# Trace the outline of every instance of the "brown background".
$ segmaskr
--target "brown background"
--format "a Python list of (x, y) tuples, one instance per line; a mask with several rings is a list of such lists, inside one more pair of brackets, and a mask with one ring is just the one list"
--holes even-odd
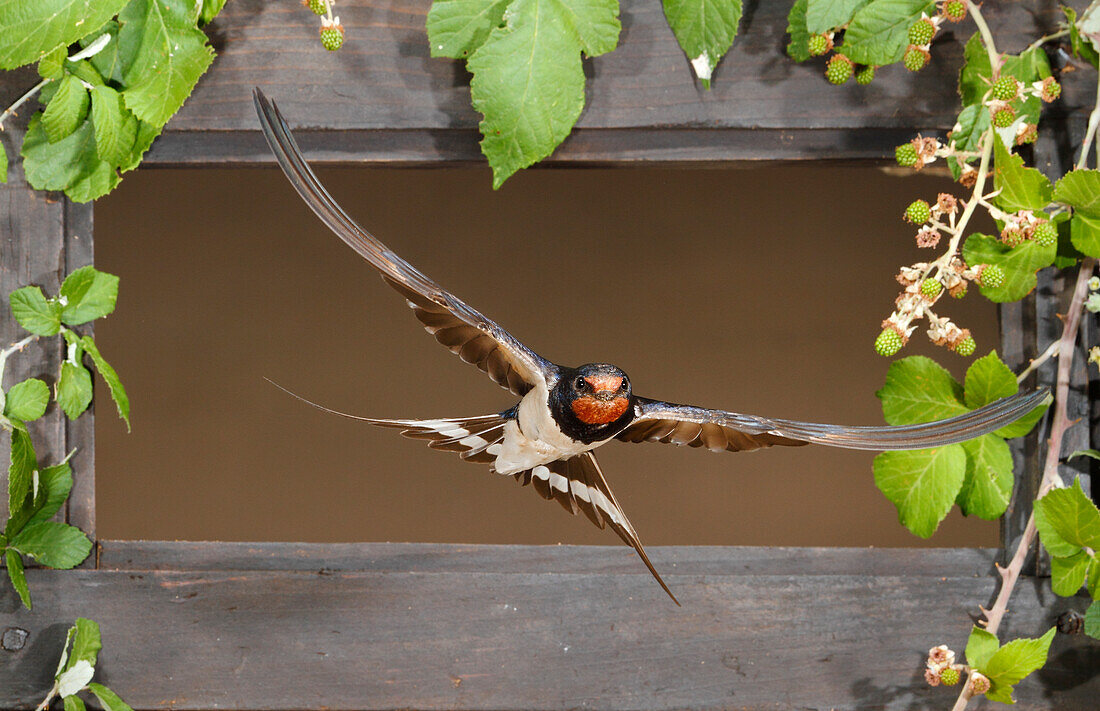
[[(118, 310), (97, 328), (97, 340), (126, 383), (133, 405), (133, 433), (127, 435), (97, 382), (97, 491), (99, 534), (105, 538), (513, 543), (616, 543), (617, 539), (504, 478), (393, 433), (315, 411), (265, 383), (264, 377), (335, 409), (379, 417), (441, 417), (497, 412), (511, 405), (510, 395), (436, 344), (371, 269), (318, 222), (275, 169), (140, 170), (96, 206), (96, 265), (122, 277)], [(908, 202), (952, 187), (941, 177), (896, 178), (870, 168), (531, 170), (516, 176), (494, 194), (487, 169), (326, 169), (320, 175), (352, 215), (417, 266), (550, 359), (569, 364), (610, 360), (627, 370), (639, 394), (766, 415), (862, 425), (882, 422), (875, 390), (881, 387), (889, 362), (873, 353), (872, 342), (897, 293), (896, 268), (932, 255), (914, 248), (912, 227), (898, 219)], [(666, 445), (612, 443), (599, 451), (608, 478), (646, 544), (752, 545), (997, 545), (997, 524), (951, 514), (933, 539), (923, 543), (897, 524), (895, 508), (873, 486), (870, 453), (811, 447), (722, 455)], [(996, 345), (995, 308), (976, 294), (942, 309), (974, 332), (982, 355)], [(906, 353), (930, 353), (961, 378), (967, 362), (918, 338)]]

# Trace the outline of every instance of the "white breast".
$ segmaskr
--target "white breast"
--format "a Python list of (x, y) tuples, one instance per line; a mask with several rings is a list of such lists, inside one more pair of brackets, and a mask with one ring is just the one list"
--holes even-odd
[(505, 426), (503, 441), (490, 447), (487, 451), (497, 457), (493, 467), (500, 474), (514, 474), (554, 461), (571, 457), (599, 446), (608, 440), (586, 444), (572, 440), (562, 432), (552, 417), (548, 401), (548, 391), (544, 385), (539, 385), (527, 393), (519, 404), (517, 419), (508, 422)]

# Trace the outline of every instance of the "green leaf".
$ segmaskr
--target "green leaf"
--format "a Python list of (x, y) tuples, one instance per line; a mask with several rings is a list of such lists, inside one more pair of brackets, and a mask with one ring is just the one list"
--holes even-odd
[(34, 0), (30, 2), (15, 0), (0, 1), (0, 69), (10, 69), (38, 60), (46, 53), (74, 42), (103, 25), (125, 5), (128, 0)]
[(1074, 213), (1070, 222), (1071, 230), (1071, 244), (1082, 253), (1088, 256), (1100, 256), (1100, 218), (1089, 216), (1082, 213)]
[(63, 69), (67, 54), (65, 46), (59, 46), (54, 50), (46, 54), (39, 60), (37, 68), (39, 76), (43, 79), (60, 79), (63, 75)]
[(75, 202), (88, 202), (109, 192), (118, 184), (119, 178), (113, 166), (99, 158), (97, 150), (92, 122), (84, 122), (76, 131), (66, 138), (53, 144), (49, 144), (38, 114), (31, 119), (23, 142), (22, 151), (26, 180), (37, 190), (63, 190)]
[(978, 669), (990, 679), (991, 689), (986, 695), (989, 699), (1006, 703), (1014, 703), (1012, 696), (1013, 686), (1032, 672), (1042, 667), (1046, 662), (1050, 644), (1055, 634), (1056, 628), (1052, 628), (1039, 639), (1021, 638), (1007, 643), (995, 652), (985, 665)]
[(23, 505), (32, 488), (33, 474), (38, 467), (34, 448), (29, 435), (23, 427), (17, 427), (11, 431), (10, 461), (8, 481), (9, 491), (9, 515), (14, 517)]
[(662, 0), (665, 15), (681, 48), (690, 60), (692, 67), (705, 89), (709, 89), (711, 77), (720, 60), (731, 47), (736, 36), (742, 13), (742, 0)]
[(74, 420), (86, 411), (92, 400), (93, 392), (92, 376), (89, 370), (81, 364), (67, 361), (62, 363), (56, 393), (56, 398), (58, 403), (70, 420)]
[(1058, 181), (1053, 193), (1053, 199), (1073, 207), (1076, 211), (1092, 217), (1100, 217), (1100, 170), (1078, 169), (1068, 173)]
[(124, 57), (119, 47), (118, 36), (120, 26), (117, 21), (111, 20), (102, 27), (100, 31), (84, 38), (80, 41), (81, 47), (87, 47), (105, 32), (111, 36), (106, 46), (99, 52), (88, 59), (99, 74), (105, 79), (119, 86), (124, 86), (123, 73), (124, 69), (123, 59), (132, 59), (132, 57)]
[(1079, 551), (1075, 555), (1067, 557), (1051, 557), (1052, 590), (1058, 595), (1064, 597), (1073, 597), (1081, 588), (1085, 582), (1087, 571), (1093, 558), (1084, 551)]
[(897, 506), (900, 522), (916, 535), (925, 538), (930, 537), (947, 514), (963, 484), (966, 466), (966, 452), (958, 443), (933, 449), (883, 452), (875, 457), (873, 464), (876, 486)]
[(1052, 557), (1070, 557), (1080, 551), (1080, 547), (1069, 542), (1062, 538), (1051, 524), (1043, 508), (1036, 503), (1033, 513), (1036, 526), (1042, 545)]
[(1086, 611), (1084, 622), (1084, 630), (1086, 634), (1096, 639), (1100, 639), (1100, 601), (1094, 600), (1090, 605)]
[[(1052, 490), (1036, 501), (1036, 509), (1041, 508), (1049, 526), (1062, 540), (1079, 548), (1087, 547), (1096, 550), (1100, 549), (1100, 511), (1084, 492), (1079, 479), (1075, 479), (1073, 486)], [(1052, 550), (1052, 555), (1064, 556), (1066, 554)]]
[[(980, 103), (984, 94), (990, 89), (991, 66), (987, 51), (981, 41), (980, 33), (975, 33), (967, 43), (964, 52), (964, 63), (959, 80), (959, 92), (964, 106)], [(1026, 84), (1030, 84), (1051, 74), (1049, 62), (1044, 51), (1039, 47), (1017, 55), (1005, 55), (1001, 72), (1015, 77)], [(1020, 118), (1030, 123), (1038, 123), (1042, 102), (1034, 96), (1018, 104)]]
[(965, 379), (965, 402), (968, 407), (976, 409), (1000, 399), (1014, 395), (1019, 390), (1015, 375), (1001, 360), (994, 350), (987, 355), (974, 361), (968, 369)]
[(1100, 599), (1100, 556), (1094, 555), (1089, 563), (1086, 575), (1085, 584), (1087, 590), (1093, 599)]
[(1033, 290), (1037, 283), (1036, 271), (1053, 263), (1057, 250), (1057, 244), (1045, 247), (1031, 239), (1015, 247), (1008, 247), (996, 237), (976, 233), (969, 236), (963, 246), (963, 256), (967, 264), (975, 265), (984, 264), (994, 264), (1001, 267), (1005, 274), (1004, 282), (998, 287), (981, 286), (980, 290), (983, 296), (996, 303), (1012, 302), (1021, 299)]
[(218, 15), (225, 5), (226, 0), (201, 0), (202, 5), (199, 15), (199, 22), (202, 24), (208, 24)]
[(87, 684), (89, 689), (99, 700), (105, 711), (133, 711), (131, 707), (124, 702), (117, 694), (108, 688), (95, 682)]
[(92, 546), (91, 541), (78, 528), (55, 521), (42, 521), (26, 527), (9, 542), (9, 547), (35, 559), (40, 563), (51, 568), (68, 569), (76, 566), (89, 556)]
[(994, 188), (1001, 191), (993, 200), (1002, 209), (1008, 212), (1014, 212), (1025, 209), (1040, 210), (1048, 205), (1052, 198), (1052, 187), (1049, 180), (1037, 169), (1024, 167), (1022, 158), (1018, 155), (1009, 153), (1001, 141), (994, 141), (995, 162), (994, 177)]
[(890, 425), (917, 424), (964, 414), (970, 411), (963, 402), (963, 389), (944, 368), (929, 358), (921, 356), (911, 356), (893, 362), (890, 366), (884, 386), (875, 394), (882, 402), (884, 417)]
[(873, 0), (855, 13), (845, 33), (842, 46), (839, 51), (858, 63), (878, 66), (893, 63), (901, 60), (908, 45), (908, 29), (922, 14), (934, 8), (934, 3), (923, 0)]
[(999, 648), (999, 639), (992, 633), (977, 626), (973, 626), (965, 650), (965, 657), (968, 665), (975, 669), (980, 669), (986, 665), (988, 661)]
[(131, 0), (118, 16), (122, 26), (119, 37), (120, 47), (133, 49), (133, 60), (123, 76), (128, 86), (123, 93), (126, 106), (140, 119), (159, 127), (178, 111), (212, 61), (214, 54), (205, 35), (195, 24), (195, 2), (186, 0)]
[(23, 604), (28, 610), (32, 609), (31, 600), (24, 572), (24, 567), (23, 562), (19, 554), (13, 550), (9, 549), (5, 551), (5, 561), (7, 572), (13, 586), (20, 598)]
[(86, 661), (94, 667), (97, 662), (98, 654), (102, 647), (100, 627), (95, 621), (85, 618), (77, 618), (74, 624), (76, 632), (72, 645), (72, 649), (66, 664), (66, 669), (72, 668), (78, 661)]
[(107, 86), (99, 86), (92, 89), (92, 116), (95, 132), (97, 152), (101, 159), (113, 165), (120, 165), (128, 160), (136, 136), (138, 124), (137, 119), (125, 108), (120, 93)]
[(62, 314), (62, 321), (69, 326), (79, 325), (110, 314), (114, 310), (117, 298), (119, 280), (117, 276), (98, 271), (89, 265), (78, 269), (69, 274), (60, 288), (60, 296), (66, 302)]
[(972, 104), (963, 109), (951, 134), (951, 139), (955, 141), (957, 150), (970, 151), (975, 151), (979, 148), (981, 138), (985, 131), (989, 129), (991, 120), (988, 108), (983, 104)]
[(1076, 11), (1068, 6), (1063, 6), (1062, 9), (1065, 14), (1069, 31), (1071, 51), (1076, 56), (1090, 63), (1095, 67), (1100, 67), (1100, 57), (1089, 41), (1082, 37), (1076, 23), (1077, 20)]
[(1100, 460), (1100, 451), (1093, 449), (1086, 449), (1084, 450), (1078, 450), (1074, 452), (1067, 457), (1067, 461), (1078, 456), (1086, 456), (1091, 458)]
[(993, 434), (1006, 439), (1024, 436), (1030, 432), (1046, 411), (1050, 407), (1050, 402), (1044, 402), (1017, 420), (997, 430)]
[(801, 62), (807, 61), (810, 57), (808, 46), (809, 33), (807, 27), (807, 8), (808, 0), (796, 0), (788, 15), (788, 21), (787, 32), (790, 37), (790, 42), (786, 48), (787, 54), (796, 61)]
[(967, 455), (965, 480), (956, 500), (964, 515), (974, 515), (986, 520), (995, 520), (1004, 513), (1011, 499), (1014, 481), (1012, 455), (1007, 443), (1001, 438), (991, 434), (960, 443)]
[(434, 0), (427, 16), (426, 28), (432, 57), (464, 58), (483, 44), (493, 29), (501, 26), (505, 9), (511, 0)]
[(39, 494), (35, 501), (33, 512), (26, 525), (48, 520), (54, 516), (62, 507), (69, 495), (73, 484), (71, 468), (66, 462), (41, 469), (39, 477)]
[(60, 81), (56, 92), (49, 102), (41, 117), (41, 124), (50, 143), (55, 143), (72, 134), (87, 116), (90, 101), (87, 90), (79, 79), (72, 75), (66, 75)]
[(98, 372), (108, 386), (120, 417), (126, 422), (128, 431), (130, 427), (129, 416), (130, 408), (127, 394), (116, 372), (102, 356), (91, 336), (82, 336), (80, 343), (91, 357)]
[(30, 378), (14, 385), (7, 393), (3, 412), (5, 417), (26, 422), (35, 420), (42, 416), (45, 412), (49, 397), (49, 389), (44, 381), (34, 378)]
[(58, 334), (60, 326), (60, 305), (52, 301), (47, 301), (40, 288), (36, 286), (25, 286), (10, 293), (9, 300), (13, 316), (22, 327), (31, 333), (42, 336), (50, 336)]
[(580, 55), (582, 50), (591, 57), (611, 50), (616, 44), (620, 27), (616, 0), (514, 0), (505, 16), (505, 27), (493, 29), (485, 43), (470, 56), (467, 66), (472, 73), (471, 92), (473, 107), (485, 117), (479, 126), (483, 138), (481, 147), (494, 171), (494, 188), (498, 188), (514, 172), (546, 157), (569, 134), (584, 105), (584, 77)]
[(74, 695), (70, 695), (62, 697), (63, 707), (63, 711), (86, 711), (86, 706), (82, 699)]
[(159, 136), (162, 128), (142, 121), (138, 121), (137, 126), (135, 142), (131, 149), (130, 155), (126, 162), (125, 162), (118, 167), (121, 172), (127, 172), (138, 167), (144, 154), (149, 148), (154, 140)]
[(809, 33), (823, 33), (846, 24), (851, 20), (855, 12), (868, 3), (871, 0), (809, 0), (806, 10), (806, 26)]
[(8, 179), (8, 159), (6, 149), (1, 142), (0, 145), (0, 183), (6, 184)]

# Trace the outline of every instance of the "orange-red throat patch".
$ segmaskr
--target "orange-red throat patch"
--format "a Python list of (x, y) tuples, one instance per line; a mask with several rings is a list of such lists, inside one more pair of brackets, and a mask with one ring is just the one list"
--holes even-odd
[(596, 392), (607, 391), (616, 391), (621, 387), (623, 379), (621, 376), (607, 375), (595, 375), (593, 376), (588, 376), (584, 378), (592, 387)]
[[(572, 409), (575, 415), (584, 423), (595, 425), (613, 422), (623, 415), (629, 405), (628, 399), (624, 397), (618, 397), (611, 400), (602, 400), (589, 396), (584, 396), (573, 400)], [(617, 377), (613, 379), (620, 381), (612, 388), (617, 390), (622, 379)], [(585, 378), (591, 382), (597, 378)]]

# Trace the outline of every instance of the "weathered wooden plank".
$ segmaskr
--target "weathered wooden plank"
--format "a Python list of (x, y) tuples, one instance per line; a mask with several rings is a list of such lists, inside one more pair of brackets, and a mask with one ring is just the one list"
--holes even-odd
[[(149, 571), (224, 570), (351, 571), (456, 573), (460, 572), (539, 573), (605, 573), (649, 575), (632, 550), (621, 546), (560, 546), (381, 543), (339, 543), (333, 544), (248, 542), (117, 541), (100, 541), (99, 568), (106, 570)], [(680, 575), (837, 575), (986, 576), (992, 573), (997, 551), (985, 549), (931, 549), (811, 548), (699, 546), (661, 546), (649, 548), (650, 557), (659, 568)]]
[[(75, 421), (65, 420), (66, 451), (75, 451), (70, 463), (74, 473), (73, 488), (67, 503), (67, 517), (69, 523), (80, 528), (91, 538), (95, 539), (94, 405)], [(93, 209), (91, 204), (80, 205), (65, 200), (64, 246), (65, 273), (69, 274), (79, 268), (93, 263), (94, 248), (93, 235)], [(81, 334), (94, 335), (94, 325), (90, 323), (76, 328)], [(90, 557), (84, 564), (90, 566), (94, 565), (94, 557)], [(114, 406), (110, 403), (106, 403), (108, 409)]]
[[(20, 610), (10, 590), (0, 594), (5, 623), (31, 632), (27, 644), (0, 664), (0, 708), (33, 708), (48, 688), (66, 626), (78, 615), (93, 616), (103, 627), (100, 676), (136, 708), (343, 709), (489, 709), (512, 708), (560, 709), (783, 708), (892, 709), (947, 706), (953, 691), (926, 687), (921, 677), (925, 650), (941, 641), (962, 648), (976, 603), (990, 599), (995, 583), (991, 576), (799, 575), (667, 575), (685, 606), (678, 609), (645, 575), (427, 572), (348, 572), (324, 574), (283, 571), (146, 572), (138, 571), (30, 571), (30, 583), (37, 597), (34, 611)], [(1058, 635), (1048, 669), (1018, 687), (1022, 709), (1094, 709), (1100, 683), (1088, 640)], [(1043, 632), (1066, 606), (1085, 603), (1054, 598), (1041, 586), (1020, 585), (1004, 633), (1013, 636)]]

